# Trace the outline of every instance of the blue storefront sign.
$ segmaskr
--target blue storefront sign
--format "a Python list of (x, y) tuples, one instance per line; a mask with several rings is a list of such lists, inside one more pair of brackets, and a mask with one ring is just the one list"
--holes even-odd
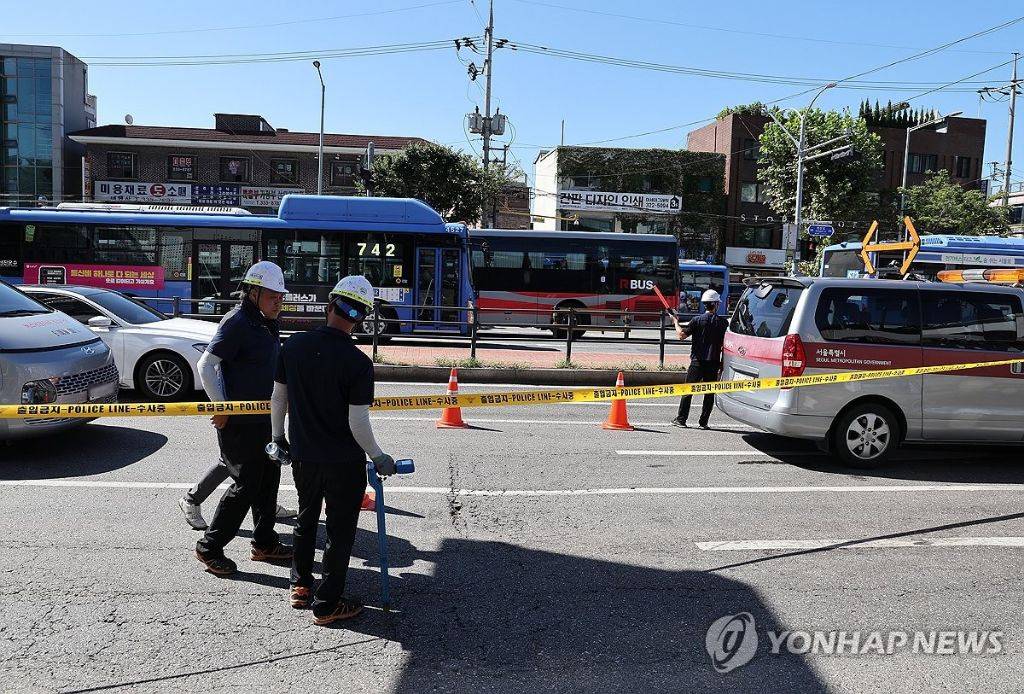
[(212, 185), (198, 184), (192, 186), (192, 204), (196, 205), (211, 206), (240, 206), (240, 187), (236, 185)]

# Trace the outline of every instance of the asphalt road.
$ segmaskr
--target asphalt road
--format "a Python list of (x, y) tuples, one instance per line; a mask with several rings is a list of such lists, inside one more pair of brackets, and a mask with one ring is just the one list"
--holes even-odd
[[(371, 606), (358, 620), (338, 628), (318, 628), (287, 603), (287, 569), (249, 561), (244, 536), (227, 547), (241, 572), (229, 581), (206, 574), (191, 553), (198, 534), (185, 526), (175, 500), (215, 457), (214, 431), (201, 419), (108, 420), (53, 439), (15, 444), (0, 450), (0, 690), (13, 691), (675, 692), (1021, 691), (1024, 668), (1024, 621), (1019, 586), (1024, 560), (1020, 450), (972, 448), (908, 449), (888, 470), (872, 473), (841, 468), (806, 444), (756, 434), (717, 415), (715, 432), (667, 428), (675, 404), (629, 403), (636, 432), (601, 431), (602, 404), (464, 411), (475, 430), (436, 430), (433, 412), (386, 413), (373, 417), (378, 438), (390, 453), (416, 458), (417, 473), (387, 482), (394, 612), (379, 611), (375, 519), (363, 513), (350, 575), (350, 591)], [(893, 654), (771, 654), (772, 633), (784, 631), (831, 632), (999, 631), (1002, 652), (976, 655), (923, 654), (897, 648)], [(715, 670), (705, 642), (711, 625), (724, 616), (742, 614), (759, 639), (750, 661), (724, 674)], [(436, 392), (440, 386), (379, 385), (379, 394)], [(281, 500), (294, 505), (294, 490), (282, 487)]]

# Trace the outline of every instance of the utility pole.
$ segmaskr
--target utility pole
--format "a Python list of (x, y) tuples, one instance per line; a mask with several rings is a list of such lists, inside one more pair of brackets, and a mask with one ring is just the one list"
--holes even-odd
[(1009, 203), (1009, 191), (1011, 179), (1013, 136), (1015, 116), (1015, 102), (1018, 89), (1017, 66), (1020, 54), (1014, 51), (1013, 69), (1010, 85), (1009, 108), (1009, 117), (1007, 143), (1004, 174), (1003, 196), (1002, 207), (1008, 207)]
[(317, 195), (322, 195), (323, 187), (324, 157), (323, 159), (324, 135), (325, 90), (325, 84), (322, 75), (320, 62), (314, 59), (313, 64), (318, 74), (321, 84), (321, 103), (320, 126), (317, 164), (318, 162)]
[[(485, 92), (483, 140), (483, 167), (485, 175), (489, 168), (490, 158), (490, 140), (492, 132), (491, 123), (491, 101), (493, 62), (493, 41), (494, 23), (493, 0), (490, 0), (488, 24), (485, 30), (486, 42), (487, 42), (485, 67), (486, 73)], [(490, 228), (496, 227), (494, 215), (492, 209)]]

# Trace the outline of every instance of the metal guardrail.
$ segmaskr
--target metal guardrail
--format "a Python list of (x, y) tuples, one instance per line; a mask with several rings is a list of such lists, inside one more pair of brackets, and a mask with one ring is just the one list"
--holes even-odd
[[(415, 340), (434, 340), (438, 338), (468, 341), (469, 358), (475, 361), (480, 341), (490, 337), (485, 333), (481, 338), (481, 331), (498, 328), (528, 328), (549, 332), (536, 335), (500, 335), (501, 342), (529, 342), (548, 341), (565, 343), (565, 362), (571, 362), (573, 345), (577, 343), (628, 343), (640, 345), (659, 345), (659, 366), (664, 368), (667, 341), (665, 332), (671, 325), (668, 311), (663, 308), (657, 311), (640, 311), (567, 308), (550, 310), (551, 322), (503, 322), (499, 324), (481, 324), (479, 317), (480, 309), (474, 306), (408, 305), (403, 303), (400, 307), (414, 311), (411, 318), (385, 318), (379, 309), (366, 319), (373, 329), (360, 336), (371, 341), (373, 359), (377, 358), (381, 341), (396, 337)], [(237, 306), (238, 300), (184, 298), (185, 297), (134, 297), (140, 301), (147, 303), (171, 304), (171, 316), (207, 320), (219, 320), (224, 314), (213, 312), (186, 311), (181, 308), (188, 305), (192, 310), (200, 305), (227, 306)], [(434, 320), (415, 317), (421, 309), (461, 315), (461, 320)], [(658, 338), (629, 337), (633, 330), (650, 328), (634, 325), (635, 320), (654, 324), (650, 329), (658, 329)], [(620, 321), (621, 325), (592, 325), (591, 317), (611, 317)], [(500, 309), (503, 314), (538, 315), (537, 309)], [(622, 338), (582, 335), (589, 331), (622, 333)], [(388, 332), (389, 326), (399, 326), (412, 324), (412, 332)], [(416, 325), (424, 325), (436, 329), (432, 332), (416, 332)], [(303, 306), (327, 307), (325, 302), (302, 302)], [(459, 329), (451, 332), (435, 330), (445, 326)], [(286, 336), (295, 331), (283, 331)]]

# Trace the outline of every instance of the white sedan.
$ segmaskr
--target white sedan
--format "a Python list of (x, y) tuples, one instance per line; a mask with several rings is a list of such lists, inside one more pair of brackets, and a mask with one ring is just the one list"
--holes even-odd
[(171, 318), (148, 306), (119, 292), (99, 288), (59, 285), (23, 285), (18, 288), (45, 304), (66, 314), (86, 325), (104, 341), (112, 351), (119, 370), (121, 387), (138, 390), (149, 401), (170, 401), (179, 399), (201, 388), (197, 367), (198, 361), (217, 329), (216, 323), (184, 318)]

